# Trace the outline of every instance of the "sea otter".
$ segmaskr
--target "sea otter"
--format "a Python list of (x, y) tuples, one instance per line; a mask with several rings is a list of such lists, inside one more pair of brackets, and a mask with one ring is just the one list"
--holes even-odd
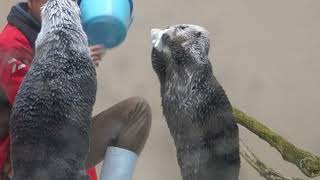
[(13, 169), (13, 175), (12, 180), (88, 180), (89, 178), (86, 174), (84, 164), (89, 148), (89, 133), (91, 116), (96, 97), (96, 91), (97, 87), (95, 66), (90, 58), (86, 34), (84, 32), (81, 25), (79, 8), (75, 1), (69, 0), (48, 0), (41, 9), (42, 25), (41, 30), (37, 38), (35, 46), (35, 56), (29, 70), (24, 79), (19, 90), (14, 103), (10, 120), (9, 127), (11, 142), (11, 161)]
[(239, 175), (240, 162), (239, 149), (239, 131), (232, 112), (232, 107), (223, 88), (214, 76), (208, 56), (210, 44), (208, 31), (201, 26), (186, 24), (179, 24), (163, 29), (153, 29), (151, 33), (153, 46), (151, 55), (152, 57), (152, 66), (160, 81), (163, 112), (168, 126), (176, 147), (178, 163), (184, 180), (237, 180)]

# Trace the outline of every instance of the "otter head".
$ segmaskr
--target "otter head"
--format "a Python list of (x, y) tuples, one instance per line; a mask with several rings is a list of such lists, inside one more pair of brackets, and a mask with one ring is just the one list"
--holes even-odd
[(209, 48), (209, 34), (207, 30), (200, 26), (187, 24), (180, 24), (178, 25), (170, 26), (165, 29), (152, 29), (151, 32), (152, 44), (154, 48), (161, 52), (167, 53), (168, 55), (172, 52), (171, 49), (174, 50), (174, 48), (180, 48), (192, 50), (192, 47), (197, 48), (195, 49), (199, 51), (203, 51), (202, 53), (208, 54)]
[[(78, 5), (76, 0), (47, 0), (41, 8), (41, 30), (37, 37), (36, 44), (36, 49), (38, 49), (38, 46), (42, 44), (42, 42), (49, 41), (48, 39), (57, 39), (57, 37), (62, 36), (62, 31), (68, 34), (73, 35), (86, 45), (87, 41), (87, 37), (82, 27), (80, 16), (80, 9)], [(60, 33), (55, 33), (56, 36), (52, 36), (50, 33), (56, 31), (60, 31)]]
[(77, 25), (77, 26), (81, 25), (80, 14), (80, 9), (78, 5), (76, 0), (47, 0), (47, 1), (41, 8), (41, 14), (42, 28), (46, 28), (47, 29), (57, 27), (57, 26), (61, 28), (61, 25)]
[(202, 27), (197, 25), (183, 24), (177, 24), (179, 25), (170, 26), (165, 29), (152, 29), (151, 32), (152, 46), (153, 44), (152, 55), (152, 64), (154, 69), (158, 75), (161, 81), (168, 78), (172, 81), (167, 75), (170, 74), (174, 74), (175, 77), (181, 77), (180, 80), (183, 81), (187, 78), (188, 79), (196, 74), (199, 70), (208, 68), (210, 64), (208, 57), (209, 50), (210, 46), (209, 34), (207, 30)]

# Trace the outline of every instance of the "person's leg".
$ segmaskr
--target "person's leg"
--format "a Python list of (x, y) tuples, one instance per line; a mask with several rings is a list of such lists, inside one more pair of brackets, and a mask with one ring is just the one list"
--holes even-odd
[[(122, 101), (92, 118), (90, 148), (86, 163), (87, 168), (93, 167), (109, 156), (110, 161), (119, 157), (111, 157), (120, 155), (120, 157), (119, 161), (123, 162), (123, 159), (121, 160), (121, 153), (123, 157), (128, 156), (128, 160), (134, 156), (138, 157), (143, 149), (149, 134), (151, 123), (151, 118), (152, 118), (150, 106), (144, 99), (137, 97), (133, 97)], [(118, 162), (114, 162), (115, 165), (120, 163)]]

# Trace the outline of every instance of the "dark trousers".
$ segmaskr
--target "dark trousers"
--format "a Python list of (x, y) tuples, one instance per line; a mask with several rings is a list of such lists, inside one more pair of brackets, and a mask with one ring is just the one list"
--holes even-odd
[(121, 148), (129, 150), (139, 155), (143, 149), (149, 134), (151, 123), (152, 116), (150, 107), (147, 101), (142, 98), (138, 97), (131, 97), (116, 104), (94, 117), (93, 116), (91, 127), (91, 140), (90, 147), (86, 163), (86, 167), (89, 168), (96, 165), (102, 161), (108, 146), (112, 146)]

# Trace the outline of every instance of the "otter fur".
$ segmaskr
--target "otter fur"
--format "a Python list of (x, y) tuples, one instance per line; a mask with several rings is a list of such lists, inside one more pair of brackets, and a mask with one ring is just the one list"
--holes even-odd
[(96, 97), (96, 91), (97, 87), (95, 67), (89, 55), (89, 50), (87, 42), (87, 37), (82, 28), (80, 18), (80, 11), (78, 6), (75, 1), (69, 0), (48, 0), (41, 9), (42, 27), (35, 44), (35, 56), (29, 70), (24, 79), (17, 94), (13, 107), (9, 127), (11, 142), (11, 161), (13, 169), (13, 176), (12, 180), (89, 180), (84, 163), (89, 149), (89, 132), (93, 107)]
[(176, 147), (178, 163), (182, 176), (183, 180), (237, 180), (239, 175), (240, 162), (239, 149), (239, 131), (232, 112), (232, 107), (227, 97), (223, 88), (214, 76), (212, 68), (208, 56), (210, 44), (208, 31), (201, 26), (186, 24), (179, 24), (163, 29), (152, 29), (152, 66), (158, 77), (160, 82), (163, 112), (168, 126)]

